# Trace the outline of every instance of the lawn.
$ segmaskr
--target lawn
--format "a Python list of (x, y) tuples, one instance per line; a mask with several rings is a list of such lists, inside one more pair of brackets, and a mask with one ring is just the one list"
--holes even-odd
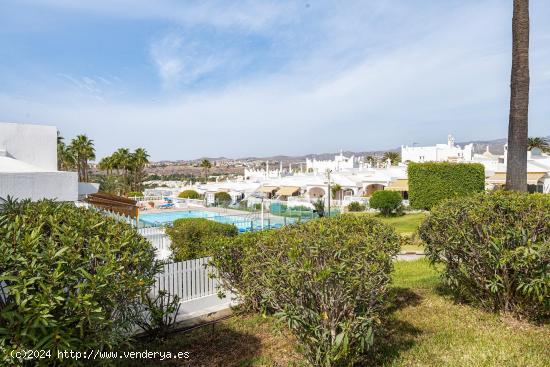
[(385, 217), (380, 215), (376, 215), (375, 218), (394, 227), (397, 233), (405, 235), (410, 235), (414, 233), (425, 218), (427, 214), (423, 213), (416, 213), (414, 214), (406, 214), (402, 216), (390, 217)]
[[(440, 294), (438, 273), (427, 265), (425, 259), (416, 261), (396, 263), (392, 293), (396, 303), (392, 314), (382, 333), (377, 336), (375, 349), (370, 354), (371, 366), (454, 366), (458, 367), (496, 366), (511, 367), (522, 366), (537, 367), (550, 366), (550, 325), (538, 326), (515, 320), (509, 317), (488, 313), (463, 304), (457, 304), (448, 296)], [(153, 342), (138, 346), (135, 350), (164, 351), (189, 351), (190, 359), (186, 361), (168, 360), (161, 362), (135, 363), (140, 366), (164, 365), (173, 366), (307, 366), (297, 350), (298, 346), (288, 332), (272, 318), (253, 315), (237, 315), (216, 325), (203, 327), (186, 334), (175, 334), (163, 342)]]

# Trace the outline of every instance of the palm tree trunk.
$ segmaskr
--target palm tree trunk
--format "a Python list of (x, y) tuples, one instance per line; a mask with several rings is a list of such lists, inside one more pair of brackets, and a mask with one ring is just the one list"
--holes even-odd
[(511, 79), (511, 92), (509, 122), (507, 162), (506, 189), (516, 191), (527, 192), (527, 161), (528, 127), (529, 81), (529, 0), (514, 0), (513, 11), (513, 22), (512, 26), (513, 36), (512, 64)]

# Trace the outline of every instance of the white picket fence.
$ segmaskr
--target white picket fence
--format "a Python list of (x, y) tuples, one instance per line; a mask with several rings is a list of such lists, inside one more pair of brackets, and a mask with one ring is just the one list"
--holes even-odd
[(157, 251), (157, 257), (160, 259), (165, 259), (169, 257), (171, 253), (170, 247), (171, 243), (170, 237), (165, 233), (165, 229), (162, 227), (145, 227), (141, 228), (138, 228), (137, 231), (150, 242)]
[(179, 262), (165, 264), (162, 271), (156, 275), (156, 281), (151, 292), (153, 297), (158, 295), (160, 291), (165, 291), (173, 296), (177, 295), (183, 303), (184, 302), (193, 299), (217, 294), (218, 282), (215, 276), (215, 269), (208, 265), (210, 258), (206, 257)]

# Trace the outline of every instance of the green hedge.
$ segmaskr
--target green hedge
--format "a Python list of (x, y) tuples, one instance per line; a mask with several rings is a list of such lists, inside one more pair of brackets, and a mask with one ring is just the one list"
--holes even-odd
[[(57, 350), (85, 351), (113, 348), (127, 340), (133, 323), (133, 309), (140, 296), (154, 282), (154, 275), (158, 269), (153, 246), (129, 225), (84, 208), (78, 208), (71, 204), (48, 201), (26, 202), (9, 201), (0, 208), (0, 280), (7, 284), (7, 299), (0, 296), (0, 365), (4, 356), (9, 356), (10, 349), (51, 350), (52, 357), (57, 358)], [(67, 364), (79, 363), (75, 361), (63, 361)]]
[(171, 240), (171, 248), (173, 255), (175, 261), (182, 261), (211, 255), (211, 242), (217, 237), (222, 236), (229, 237), (238, 235), (238, 230), (234, 225), (230, 224), (221, 223), (207, 219), (201, 218), (184, 218), (174, 221), (172, 225), (165, 230)]
[(425, 251), (431, 262), (444, 264), (443, 279), (457, 297), (490, 310), (509, 312), (535, 319), (550, 319), (550, 195), (538, 194), (524, 194), (498, 191), (498, 192), (477, 194), (471, 197), (448, 200), (433, 208), (432, 212), (419, 229), (420, 236), (426, 243)]
[(216, 205), (226, 206), (230, 204), (231, 204), (232, 200), (231, 195), (226, 192), (216, 192), (214, 196)]
[(191, 190), (185, 190), (181, 192), (178, 196), (180, 198), (187, 199), (185, 198), (192, 199), (200, 199), (201, 197), (201, 196), (197, 191), (193, 190), (189, 189)]
[(381, 319), (387, 306), (387, 295), (393, 264), (392, 259), (399, 250), (399, 237), (392, 228), (368, 216), (345, 214), (334, 218), (323, 218), (296, 225), (287, 226), (281, 229), (241, 235), (234, 238), (220, 241), (214, 252), (213, 263), (218, 270), (224, 286), (243, 297), (246, 304), (264, 312), (270, 312), (286, 323), (299, 342), (305, 356), (313, 366), (349, 366), (363, 358), (365, 351), (371, 348)]
[(484, 191), (485, 185), (485, 172), (483, 164), (479, 164), (436, 162), (430, 162), (426, 163), (409, 163), (408, 168), (409, 194), (410, 206), (415, 209), (421, 209), (428, 210), (441, 201), (448, 198), (468, 196), (474, 193)]

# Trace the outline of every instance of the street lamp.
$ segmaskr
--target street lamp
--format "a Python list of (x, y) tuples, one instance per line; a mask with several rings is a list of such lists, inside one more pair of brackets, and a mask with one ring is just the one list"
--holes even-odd
[(330, 218), (331, 197), (331, 183), (330, 181), (332, 170), (328, 169), (327, 168), (326, 173), (328, 181), (328, 194), (327, 192), (328, 198), (328, 217)]

